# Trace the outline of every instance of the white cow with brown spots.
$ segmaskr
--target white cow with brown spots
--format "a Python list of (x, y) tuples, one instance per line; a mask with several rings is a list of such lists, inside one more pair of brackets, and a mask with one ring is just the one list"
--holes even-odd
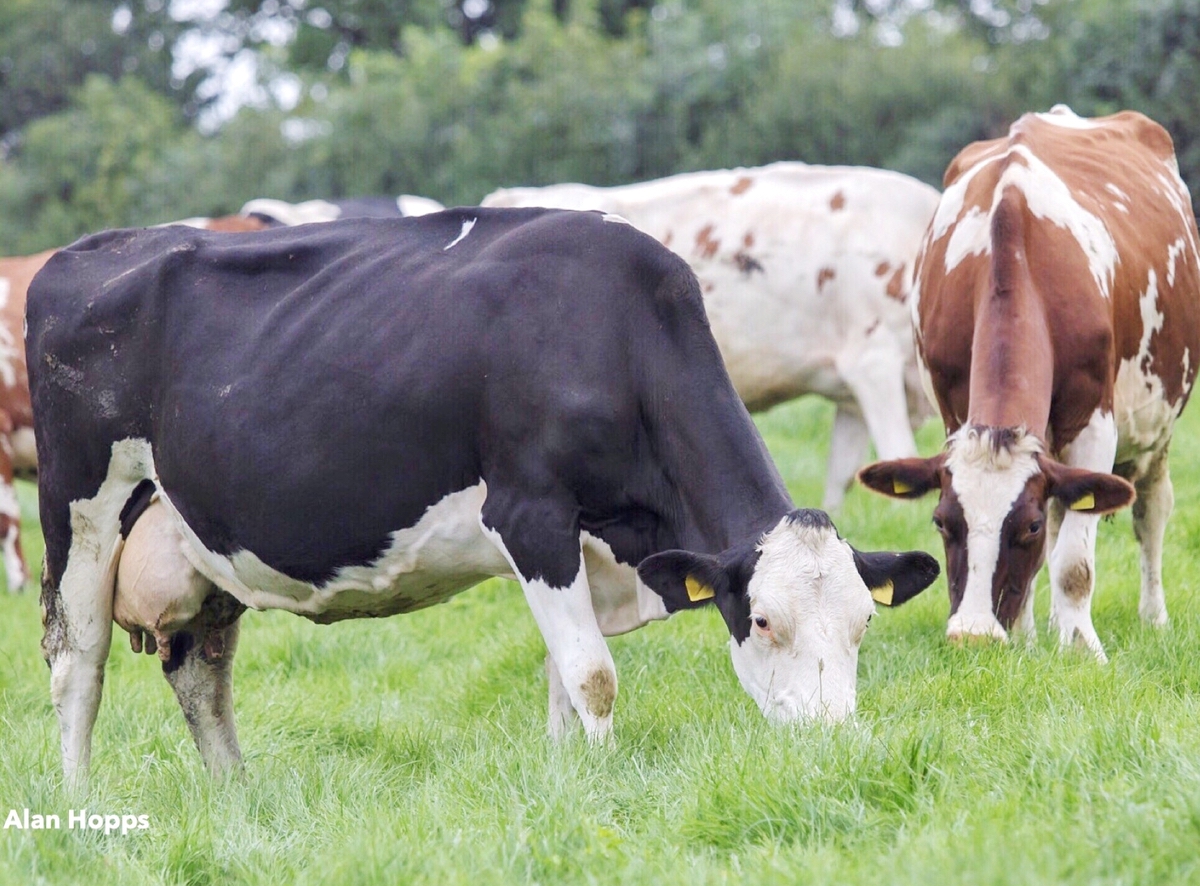
[(1168, 620), (1161, 573), (1163, 535), (1174, 501), (1166, 462), (1174, 425), (1192, 390), (1200, 349), (1200, 245), (1189, 192), (1180, 177), (1170, 137), (1162, 127), (1134, 111), (1088, 120), (1060, 105), (1048, 113), (1023, 115), (1005, 137), (968, 146), (953, 160), (945, 176), (946, 190), (918, 259), (915, 309), (919, 353), (950, 438), (943, 452), (931, 458), (890, 461), (863, 469), (861, 480), (875, 490), (904, 499), (939, 490), (933, 521), (944, 537), (951, 609), (947, 635), (1004, 637), (1016, 626), (1033, 633), (1032, 580), (1049, 552), (1051, 623), (1063, 644), (1081, 644), (1103, 661), (1105, 654), (1091, 619), (1098, 517), (1133, 502), (1133, 527), (1141, 548), (1141, 617), (1156, 626)]
[(765, 167), (681, 174), (655, 181), (605, 189), (577, 184), (496, 190), (482, 201), (486, 206), (537, 206), (609, 212), (621, 216), (685, 258), (699, 277), (712, 330), (738, 393), (751, 410), (760, 410), (810, 392), (827, 397), (837, 405), (825, 486), (824, 507), (836, 510), (873, 440), (879, 458), (902, 458), (916, 454), (912, 430), (930, 413), (917, 375), (908, 305), (913, 259), (938, 202), (938, 191), (906, 175), (869, 168), (816, 166), (782, 161)]

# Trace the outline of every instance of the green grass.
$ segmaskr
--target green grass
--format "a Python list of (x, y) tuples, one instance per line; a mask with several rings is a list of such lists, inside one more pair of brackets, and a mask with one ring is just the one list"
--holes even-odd
[[(440, 607), (408, 616), (319, 627), (280, 612), (245, 615), (234, 688), (247, 776), (241, 781), (210, 783), (155, 659), (133, 655), (118, 631), (95, 737), (90, 793), (74, 799), (59, 786), (58, 733), (38, 644), (41, 633), (36, 594), (0, 598), (0, 817), (13, 808), (65, 815), (70, 808), (148, 815), (151, 828), (126, 835), (73, 831), (0, 831), (0, 883), (111, 884), (635, 883), (1128, 884), (1200, 882), (1200, 604), (1194, 559), (1200, 547), (1200, 412), (1192, 411), (1178, 430), (1172, 463), (1178, 502), (1166, 544), (1170, 629), (1146, 630), (1137, 620), (1137, 555), (1127, 511), (1101, 527), (1095, 623), (1112, 661), (1106, 666), (1055, 647), (1044, 626), (1049, 597), (1044, 574), (1038, 585), (1039, 640), (1032, 646), (955, 648), (942, 639), (947, 608), (944, 580), (901, 610), (880, 612), (862, 645), (857, 721), (837, 727), (775, 728), (765, 723), (732, 674), (722, 622), (712, 613), (685, 614), (611, 641), (621, 685), (611, 746), (548, 742), (542, 642), (516, 586), (492, 581)], [(798, 503), (819, 502), (831, 412), (825, 404), (809, 401), (778, 408), (759, 422)], [(923, 548), (942, 555), (929, 519), (931, 505), (892, 502), (854, 490), (837, 524), (860, 548)], [(31, 563), (41, 560), (35, 521), (25, 537)], [(925, 452), (940, 445), (932, 425), (920, 435)], [(34, 492), (22, 489), (31, 516)]]

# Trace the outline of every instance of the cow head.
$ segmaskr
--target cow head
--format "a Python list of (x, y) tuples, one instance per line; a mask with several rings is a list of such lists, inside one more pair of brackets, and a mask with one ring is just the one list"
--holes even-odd
[(836, 721), (855, 711), (858, 649), (874, 609), (872, 598), (887, 606), (900, 605), (927, 587), (940, 572), (936, 560), (925, 553), (859, 553), (840, 537), (825, 512), (801, 509), (790, 513), (759, 539), (712, 556), (673, 549), (647, 558), (638, 567), (639, 577), (664, 600), (668, 612), (711, 604), (719, 609), (730, 631), (733, 666), (740, 681), (769, 719), (780, 721), (819, 718)]
[(1109, 513), (1130, 504), (1135, 494), (1130, 484), (1114, 475), (1068, 467), (1046, 455), (1040, 439), (1023, 429), (965, 427), (950, 436), (943, 452), (931, 458), (909, 458), (871, 464), (858, 473), (860, 482), (875, 491), (897, 498), (916, 498), (936, 489), (941, 494), (932, 519), (944, 542), (950, 602), (947, 636), (955, 640), (974, 635), (1004, 639), (1024, 608), (1032, 582), (1045, 557), (1049, 502), (1056, 498), (1064, 508), (1100, 515)]

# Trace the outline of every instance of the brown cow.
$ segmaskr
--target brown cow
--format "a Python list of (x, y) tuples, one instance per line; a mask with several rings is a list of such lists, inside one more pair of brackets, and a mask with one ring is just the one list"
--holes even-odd
[(1141, 550), (1141, 618), (1158, 626), (1167, 620), (1161, 573), (1162, 541), (1174, 498), (1166, 461), (1174, 423), (1186, 403), (1200, 360), (1200, 258), (1196, 223), (1167, 131), (1137, 112), (1086, 120), (1059, 105), (1048, 113), (1022, 116), (1004, 138), (973, 144), (959, 153), (946, 172), (944, 194), (917, 261), (918, 295), (913, 308), (920, 360), (950, 436), (943, 452), (933, 457), (882, 462), (861, 471), (861, 482), (877, 491), (904, 499), (940, 491), (933, 519), (944, 539), (951, 606), (949, 637), (979, 635), (1005, 638), (1014, 625), (1032, 634), (1032, 579), (1050, 550), (1051, 622), (1063, 644), (1078, 643), (1106, 659), (1090, 617), (1097, 519), (1136, 500), (1132, 519)]
[[(23, 342), (23, 324), (27, 290), (31, 279), (57, 250), (48, 250), (34, 255), (0, 258), (0, 541), (8, 590), (13, 593), (22, 590), (30, 575), (19, 542), (20, 515), (13, 482), (14, 475), (25, 474), (31, 476), (36, 472), (36, 456), (27, 372)], [(259, 230), (270, 226), (261, 219), (238, 215), (216, 218), (191, 218), (179, 223), (210, 230), (231, 232)]]

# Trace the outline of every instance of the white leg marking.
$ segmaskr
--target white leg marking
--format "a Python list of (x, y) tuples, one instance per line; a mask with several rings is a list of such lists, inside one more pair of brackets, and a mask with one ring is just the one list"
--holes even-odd
[(17, 523), (11, 523), (6, 533), (3, 542), (3, 555), (8, 589), (9, 593), (18, 593), (23, 589), (28, 579), (24, 561), (21, 555), (19, 544), (19, 531)]
[[(1091, 651), (1101, 663), (1106, 662), (1107, 657), (1091, 620), (1091, 604), (1095, 581), (1095, 543), (1099, 517), (1075, 511), (1065, 511), (1049, 559), (1051, 586), (1050, 626), (1057, 629), (1061, 646), (1076, 644)], [(1112, 471), (1117, 448), (1117, 434), (1113, 414), (1096, 411), (1085, 428), (1064, 453), (1064, 464), (1094, 471)]]
[(107, 475), (95, 497), (70, 503), (72, 536), (66, 567), (57, 593), (58, 610), (46, 627), (57, 635), (50, 642), (51, 693), (60, 724), (64, 774), (69, 783), (79, 783), (85, 776), (90, 761), (91, 735), (100, 702), (104, 667), (111, 641), (113, 592), (116, 564), (120, 549), (119, 514), (134, 486), (142, 479), (153, 475), (152, 455), (147, 441), (128, 439), (114, 443)]
[(853, 480), (855, 473), (865, 462), (869, 451), (870, 439), (867, 425), (857, 408), (846, 404), (837, 404), (830, 444), (822, 508), (827, 511), (839, 511), (846, 492)]
[(561, 740), (580, 722), (565, 686), (552, 658), (548, 653), (544, 662), (549, 686), (549, 708), (548, 731), (553, 739)]
[(611, 731), (613, 706), (617, 691), (615, 666), (596, 619), (581, 549), (578, 572), (569, 586), (560, 588), (550, 586), (541, 579), (527, 580), (520, 572), (499, 535), (481, 523), (484, 532), (508, 560), (522, 587), (527, 601), (573, 707), (579, 716), (589, 739), (594, 741), (606, 739)]

